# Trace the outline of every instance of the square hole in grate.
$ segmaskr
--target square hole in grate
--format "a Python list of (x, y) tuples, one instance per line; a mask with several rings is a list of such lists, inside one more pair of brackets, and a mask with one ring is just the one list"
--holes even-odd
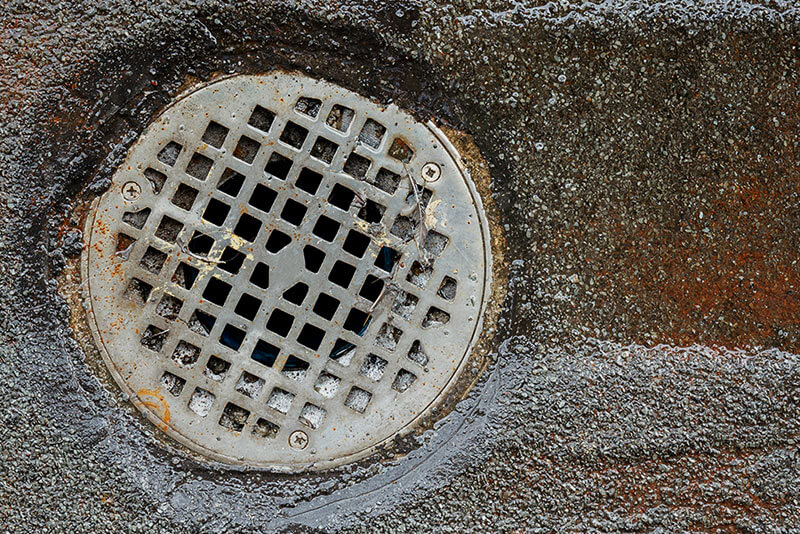
[(359, 295), (373, 302), (380, 296), (384, 286), (384, 281), (372, 275), (368, 275), (359, 293)]
[(319, 113), (322, 104), (321, 100), (307, 97), (300, 97), (297, 102), (295, 106), (295, 110), (300, 113), (304, 114), (312, 118), (316, 118)]
[(135, 212), (125, 212), (122, 218), (123, 222), (127, 223), (137, 229), (142, 229), (148, 218), (151, 212), (151, 208), (145, 208)]
[(309, 290), (309, 286), (302, 282), (298, 282), (289, 289), (283, 293), (282, 297), (289, 302), (298, 306), (301, 305)]
[(382, 139), (386, 131), (385, 127), (372, 119), (367, 119), (359, 135), (358, 140), (359, 142), (368, 146), (376, 150), (380, 145)]
[(167, 258), (167, 254), (149, 246), (148, 248), (140, 261), (140, 266), (146, 270), (154, 274), (158, 274), (163, 266)]
[(423, 265), (417, 261), (414, 261), (407, 275), (406, 280), (415, 285), (421, 288), (425, 288), (432, 274), (432, 266)]
[(407, 355), (408, 358), (423, 367), (427, 365), (429, 358), (422, 348), (420, 340), (415, 340), (412, 345)]
[(261, 222), (260, 220), (245, 213), (243, 213), (233, 231), (234, 234), (248, 241), (254, 242), (261, 228)]
[(167, 177), (166, 175), (162, 173), (151, 168), (147, 168), (144, 172), (144, 176), (149, 182), (152, 188), (154, 194), (158, 195), (161, 191), (166, 183)]
[(250, 165), (254, 160), (258, 152), (260, 145), (257, 141), (244, 135), (240, 137), (240, 138), (232, 154), (236, 158)]
[(376, 343), (380, 346), (390, 351), (395, 351), (403, 332), (399, 329), (387, 323), (384, 323), (379, 332), (376, 339)]
[(156, 308), (156, 314), (169, 320), (173, 320), (177, 318), (183, 304), (183, 301), (169, 294), (164, 294)]
[(394, 139), (389, 149), (388, 154), (390, 156), (405, 163), (409, 163), (413, 157), (414, 151), (410, 144), (404, 139), (399, 137)]
[(283, 414), (287, 414), (296, 395), (279, 388), (274, 388), (271, 393), (266, 405)]
[(281, 180), (286, 180), (287, 177), (292, 165), (292, 160), (276, 152), (274, 152), (270, 157), (266, 166), (265, 167), (265, 172), (272, 176)]
[(183, 340), (181, 340), (174, 349), (172, 356), (172, 360), (178, 365), (182, 367), (191, 367), (196, 363), (200, 355), (200, 348)]
[(356, 267), (341, 261), (337, 260), (329, 273), (328, 280), (344, 288), (348, 287), (356, 271)]
[(328, 242), (332, 242), (336, 235), (340, 226), (340, 224), (334, 220), (327, 217), (328, 216), (321, 215), (314, 227), (312, 233)]
[(310, 245), (305, 246), (303, 251), (305, 268), (314, 273), (318, 272), (324, 260), (325, 256), (324, 252)]
[(211, 302), (220, 306), (223, 306), (232, 288), (232, 286), (216, 277), (211, 277), (203, 294), (203, 298)]
[(328, 198), (329, 203), (344, 211), (348, 211), (352, 202), (355, 197), (355, 193), (351, 190), (339, 184), (335, 184)]
[(266, 213), (268, 213), (271, 209), (277, 196), (277, 192), (263, 185), (259, 184), (255, 188), (253, 193), (250, 198), (249, 204), (258, 209)]
[(290, 146), (296, 149), (300, 149), (302, 146), (308, 134), (308, 130), (291, 121), (288, 121), (280, 136), (280, 140)]
[(155, 232), (155, 236), (169, 243), (175, 243), (176, 240), (180, 232), (183, 228), (183, 224), (170, 217), (165, 215), (162, 219), (158, 227)]
[[(405, 203), (410, 206), (416, 206), (418, 203), (424, 212), (432, 197), (432, 192), (429, 188), (425, 188), (420, 192), (419, 190), (421, 186), (417, 184), (417, 193), (415, 194), (413, 190), (410, 190), (406, 196)], [(419, 198), (419, 203), (417, 202), (417, 198)]]
[(172, 282), (177, 285), (186, 289), (191, 289), (199, 273), (198, 269), (185, 263), (181, 262), (176, 269), (171, 279)]
[(352, 152), (346, 162), (343, 169), (345, 173), (357, 179), (364, 180), (371, 164), (370, 160)]
[(183, 147), (179, 144), (171, 140), (157, 155), (157, 159), (163, 163), (169, 166), (173, 166), (175, 163)]
[(249, 125), (263, 132), (268, 132), (275, 118), (275, 114), (267, 109), (259, 105), (256, 105), (248, 121)]
[(336, 393), (340, 385), (341, 379), (327, 372), (323, 372), (319, 376), (313, 388), (322, 396), (328, 398), (332, 398)]
[(364, 390), (355, 386), (351, 388), (351, 389), (347, 397), (344, 402), (345, 406), (359, 413), (364, 413), (371, 399), (372, 394), (365, 390)]
[(367, 199), (364, 205), (359, 210), (357, 213), (358, 217), (369, 223), (379, 223), (381, 220), (386, 209), (386, 207), (371, 200), (372, 199)]
[(305, 403), (298, 418), (299, 422), (313, 429), (318, 429), (326, 415), (326, 411), (322, 408), (311, 403)]
[(299, 226), (302, 222), (304, 216), (307, 210), (306, 206), (292, 199), (288, 199), (281, 213), (281, 218), (286, 221), (295, 226)]
[(382, 167), (371, 182), (374, 185), (378, 188), (391, 195), (395, 193), (402, 179), (401, 176)]
[(306, 168), (303, 168), (300, 172), (295, 184), (298, 188), (314, 196), (322, 180), (322, 175)]
[(263, 388), (265, 381), (259, 377), (248, 372), (244, 371), (240, 376), (235, 386), (236, 391), (248, 397), (255, 399)]
[(220, 257), (220, 262), (218, 265), (219, 268), (234, 275), (240, 271), (246, 257), (242, 252), (230, 247), (226, 247)]
[(129, 254), (132, 247), (136, 240), (132, 237), (124, 233), (120, 233), (117, 237), (117, 241), (116, 248), (115, 252), (120, 253), (119, 255), (123, 255), (125, 256)]
[(279, 426), (263, 418), (259, 418), (253, 427), (252, 432), (255, 436), (262, 438), (269, 438), (271, 439), (276, 437), (280, 429)]
[(318, 297), (313, 308), (313, 312), (322, 317), (328, 320), (332, 319), (340, 303), (340, 301), (322, 292)]
[(271, 233), (266, 243), (265, 247), (269, 252), (273, 253), (277, 253), (290, 244), (292, 240), (290, 236), (276, 229), (271, 232)]
[(342, 339), (337, 339), (330, 353), (329, 357), (338, 363), (343, 366), (348, 366), (354, 355), (357, 347), (354, 344)]
[(197, 196), (198, 192), (197, 190), (181, 182), (171, 200), (173, 204), (184, 210), (190, 210)]
[(352, 308), (349, 313), (343, 325), (344, 329), (355, 333), (360, 336), (363, 336), (369, 323), (370, 318), (368, 314), (356, 308)]
[(360, 370), (361, 374), (375, 381), (379, 381), (382, 377), (388, 364), (388, 361), (374, 354), (370, 353), (364, 361)]
[(300, 332), (297, 339), (298, 343), (312, 350), (317, 350), (321, 344), (325, 335), (325, 331), (311, 324), (307, 323), (303, 327)]
[(431, 307), (428, 311), (422, 323), (422, 328), (437, 327), (448, 323), (450, 319), (450, 314), (436, 307)]
[(259, 339), (251, 355), (251, 359), (259, 363), (268, 367), (272, 367), (277, 359), (280, 349), (276, 346)]
[(441, 255), (449, 241), (448, 237), (440, 233), (433, 230), (429, 230), (425, 238), (423, 245), (424, 250), (435, 256)]
[(419, 300), (416, 296), (401, 290), (394, 300), (391, 308), (392, 312), (406, 319), (410, 319), (411, 316)]
[(151, 285), (137, 278), (132, 278), (125, 290), (124, 297), (136, 305), (143, 306), (148, 300), (153, 288)]
[(267, 329), (277, 334), (282, 337), (286, 337), (290, 330), (294, 320), (294, 317), (287, 313), (279, 309), (274, 309), (270, 315), (266, 325)]
[(210, 199), (207, 207), (202, 216), (203, 219), (217, 226), (221, 226), (224, 222), (230, 210), (230, 206), (213, 198)]
[(327, 125), (340, 131), (345, 132), (348, 130), (354, 116), (354, 112), (352, 109), (336, 104), (338, 105), (334, 105), (326, 120)]
[(229, 130), (228, 128), (212, 120), (206, 129), (202, 137), (202, 141), (207, 144), (216, 148), (220, 148), (223, 144)]
[(201, 255), (205, 255), (209, 253), (214, 244), (214, 240), (209, 236), (198, 231), (195, 231), (188, 244), (189, 251), (195, 254)]
[(298, 381), (302, 380), (305, 376), (309, 367), (310, 367), (309, 363), (293, 355), (289, 355), (282, 369), (282, 373), (287, 377)]
[(204, 375), (213, 380), (219, 382), (223, 380), (231, 365), (230, 363), (215, 356), (211, 356), (207, 363), (204, 371)]
[(361, 233), (354, 230), (350, 230), (342, 246), (343, 250), (356, 257), (359, 258), (363, 257), (371, 241), (369, 237)]
[(394, 268), (395, 264), (399, 259), (400, 255), (397, 251), (390, 247), (386, 246), (382, 246), (378, 254), (374, 263), (375, 266), (387, 272), (391, 273)]
[(204, 337), (209, 335), (216, 322), (216, 318), (213, 316), (201, 310), (197, 309), (196, 308), (187, 324), (190, 330)]
[(329, 165), (335, 156), (338, 146), (337, 144), (323, 137), (318, 137), (313, 146), (310, 153), (311, 156), (324, 162)]
[(449, 276), (445, 276), (437, 292), (437, 296), (438, 295), (446, 300), (452, 300), (455, 298), (457, 289), (457, 281)]
[(414, 218), (402, 215), (398, 215), (395, 220), (390, 230), (390, 233), (398, 237), (404, 241), (408, 241), (414, 237), (417, 229), (418, 221), (418, 216), (415, 215)]
[(165, 372), (161, 378), (162, 387), (173, 396), (176, 397), (180, 396), (186, 382), (187, 381), (182, 378), (169, 372)]
[(205, 181), (213, 165), (213, 160), (199, 153), (194, 153), (186, 168), (186, 174), (187, 174), (201, 181)]
[(266, 264), (259, 262), (255, 267), (250, 277), (250, 282), (260, 288), (265, 289), (269, 287), (269, 268)]
[(150, 350), (155, 352), (159, 352), (161, 351), (169, 333), (169, 330), (160, 328), (150, 324), (145, 330), (140, 340), (141, 345)]
[(417, 380), (417, 376), (411, 372), (404, 369), (401, 369), (397, 374), (392, 384), (392, 388), (399, 392), (404, 392)]
[(228, 168), (227, 167), (224, 171), (217, 184), (217, 189), (227, 195), (235, 198), (239, 193), (245, 181), (245, 177), (241, 174)]
[(219, 420), (219, 425), (232, 431), (239, 432), (243, 429), (250, 414), (250, 412), (230, 402), (227, 403)]
[(240, 298), (234, 310), (236, 314), (251, 321), (255, 318), (261, 305), (261, 300), (245, 293)]
[(221, 344), (235, 351), (240, 348), (246, 336), (246, 332), (243, 330), (228, 323), (224, 328), (219, 339)]
[(215, 395), (207, 390), (200, 388), (196, 388), (192, 394), (188, 404), (189, 409), (199, 416), (204, 417), (208, 415), (215, 399)]

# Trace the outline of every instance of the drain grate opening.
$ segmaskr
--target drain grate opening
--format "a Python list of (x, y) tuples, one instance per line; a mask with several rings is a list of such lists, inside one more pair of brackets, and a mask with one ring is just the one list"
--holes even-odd
[[(393, 106), (381, 107), (348, 91), (297, 75), (277, 73), (266, 77), (230, 77), (182, 98), (164, 112), (134, 147), (90, 217), (95, 229), (83, 254), (89, 276), (99, 279), (89, 300), (96, 338), (107, 352), (117, 380), (127, 391), (161, 390), (171, 412), (168, 422), (144, 406), (147, 416), (186, 445), (224, 461), (271, 467), (332, 465), (353, 460), (408, 427), (443, 396), (469, 354), (484, 305), (488, 267), (484, 220), (476, 197), (443, 135)], [(121, 196), (122, 186), (133, 181), (144, 194)]]

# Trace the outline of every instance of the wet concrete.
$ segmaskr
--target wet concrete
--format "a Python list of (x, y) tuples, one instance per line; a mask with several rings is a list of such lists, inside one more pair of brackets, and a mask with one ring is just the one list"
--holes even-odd
[[(0, 181), (1, 379), (0, 516), (9, 531), (322, 531), (724, 530), (774, 531), (800, 529), (800, 467), (797, 452), (800, 376), (797, 278), (800, 60), (797, 9), (789, 2), (701, 4), (689, 2), (526, 5), (506, 2), (289, 4), (200, 2), (86, 2), (11, 2), (0, 8)], [(203, 465), (160, 446), (115, 389), (101, 383), (69, 330), (67, 306), (56, 290), (56, 277), (79, 252), (79, 235), (71, 208), (75, 200), (98, 194), (146, 121), (188, 81), (221, 72), (255, 72), (277, 66), (298, 68), (471, 133), (491, 168), (501, 223), (507, 225), (510, 280), (491, 367), (471, 396), (403, 459), (310, 477), (279, 477)]]

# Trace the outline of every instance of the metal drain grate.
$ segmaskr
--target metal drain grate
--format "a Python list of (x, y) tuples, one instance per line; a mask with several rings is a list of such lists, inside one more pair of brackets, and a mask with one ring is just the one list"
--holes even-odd
[(433, 125), (422, 125), (394, 106), (384, 108), (339, 87), (296, 74), (275, 73), (264, 76), (239, 76), (216, 82), (179, 99), (144, 133), (114, 177), (111, 189), (96, 203), (87, 223), (88, 244), (83, 261), (92, 331), (115, 378), (154, 423), (187, 446), (219, 460), (280, 469), (322, 468), (356, 459), (402, 430), (430, 407), (452, 381), (473, 344), (480, 323), (489, 273), (487, 230), (475, 192), (453, 157), (455, 151)]

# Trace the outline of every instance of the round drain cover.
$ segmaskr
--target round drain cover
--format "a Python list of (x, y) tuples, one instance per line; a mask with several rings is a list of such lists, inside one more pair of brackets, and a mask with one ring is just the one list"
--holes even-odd
[(421, 124), (395, 106), (382, 107), (343, 88), (297, 74), (280, 72), (261, 76), (238, 76), (215, 82), (177, 99), (143, 134), (113, 178), (111, 189), (95, 202), (87, 221), (88, 243), (83, 258), (90, 326), (112, 376), (153, 423), (189, 448), (220, 461), (284, 470), (318, 469), (356, 460), (403, 430), (434, 405), (463, 368), (479, 330), (489, 284), (490, 260), (487, 225), (475, 189), (458, 164), (456, 151), (433, 125)]

